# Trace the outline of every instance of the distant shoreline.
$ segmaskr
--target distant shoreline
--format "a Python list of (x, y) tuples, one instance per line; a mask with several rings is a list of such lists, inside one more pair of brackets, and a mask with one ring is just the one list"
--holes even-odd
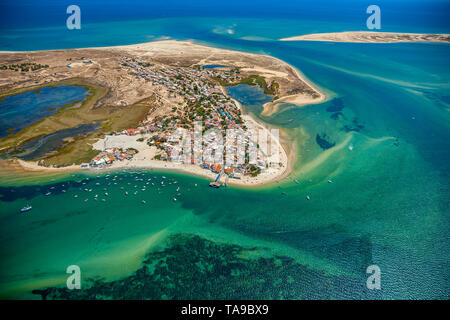
[(279, 41), (310, 41), (333, 42), (356, 43), (395, 43), (418, 42), (450, 43), (450, 34), (430, 34), (408, 33), (383, 32), (361, 31), (348, 31), (346, 32), (318, 33), (283, 38)]

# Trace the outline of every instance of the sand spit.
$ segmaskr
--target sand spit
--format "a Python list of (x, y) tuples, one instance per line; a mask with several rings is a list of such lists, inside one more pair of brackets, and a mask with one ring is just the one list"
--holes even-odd
[(413, 42), (429, 42), (450, 43), (450, 34), (428, 34), (406, 33), (382, 32), (358, 31), (352, 31), (348, 32), (321, 33), (313, 34), (309, 34), (279, 39), (282, 41), (312, 41), (335, 42), (366, 43), (390, 43)]

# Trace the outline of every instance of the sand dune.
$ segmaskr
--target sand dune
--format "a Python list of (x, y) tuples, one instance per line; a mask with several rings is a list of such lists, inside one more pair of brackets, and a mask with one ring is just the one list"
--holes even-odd
[(369, 43), (388, 43), (411, 42), (433, 42), (450, 43), (450, 34), (429, 34), (407, 33), (380, 32), (358, 31), (351, 31), (349, 32), (319, 33), (315, 34), (310, 34), (284, 38), (280, 39), (280, 41), (312, 41), (335, 42)]

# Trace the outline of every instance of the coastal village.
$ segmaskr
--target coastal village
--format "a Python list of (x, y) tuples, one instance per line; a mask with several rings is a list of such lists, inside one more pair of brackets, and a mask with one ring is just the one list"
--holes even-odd
[[(182, 128), (189, 134), (192, 142), (195, 134), (194, 124), (201, 123), (203, 133), (212, 128), (225, 137), (228, 129), (234, 129), (244, 133), (249, 130), (243, 118), (240, 107), (234, 100), (227, 96), (220, 83), (235, 83), (241, 80), (239, 69), (225, 66), (208, 65), (188, 68), (160, 67), (151, 65), (153, 63), (137, 58), (122, 57), (118, 59), (121, 66), (138, 78), (151, 82), (152, 86), (162, 87), (167, 93), (167, 98), (181, 98), (182, 103), (174, 104), (170, 113), (156, 116), (147, 120), (146, 124), (136, 128), (131, 128), (118, 132), (111, 132), (112, 136), (122, 136), (135, 137), (137, 141), (145, 142), (148, 148), (156, 148), (157, 151), (152, 160), (169, 161), (177, 157), (174, 153), (179, 151), (182, 140), (176, 133)], [(267, 161), (267, 155), (257, 150), (257, 143), (244, 134), (239, 135), (234, 139), (226, 142), (223, 153), (229, 152), (246, 160), (243, 164), (225, 167), (223, 163), (223, 156), (218, 157), (213, 155), (212, 159), (208, 159), (204, 154), (204, 150), (218, 150), (220, 141), (213, 135), (203, 136), (203, 145), (191, 144), (190, 159), (184, 159), (184, 163), (190, 163), (217, 174), (216, 184), (221, 174), (231, 178), (239, 179), (244, 175), (255, 177), (271, 165), (279, 165)], [(138, 150), (122, 145), (105, 149), (91, 160), (90, 167), (105, 167), (116, 161), (132, 160)], [(256, 153), (256, 162), (249, 163), (249, 155), (252, 151)], [(248, 146), (247, 150), (239, 150), (238, 145)]]
[[(14, 76), (14, 82), (0, 82), (6, 92), (13, 90), (20, 95), (34, 87), (33, 94), (41, 94), (39, 87), (51, 86), (84, 87), (87, 95), (61, 106), (58, 112), (49, 107), (49, 116), (19, 132), (5, 136), (0, 143), (0, 152), (5, 154), (7, 166), (19, 165), (31, 170), (60, 171), (85, 169), (114, 170), (140, 168), (181, 171), (213, 180), (220, 176), (219, 182), (230, 178), (230, 184), (245, 185), (261, 185), (283, 178), (291, 169), (289, 165), (290, 150), (286, 144), (281, 144), (275, 129), (245, 113), (239, 102), (228, 95), (234, 91), (226, 88), (240, 86), (236, 91), (270, 95), (273, 101), (263, 104), (273, 111), (279, 101), (308, 98), (314, 100), (317, 93), (294, 68), (282, 61), (268, 56), (203, 46), (193, 43), (168, 40), (128, 46), (55, 51), (50, 60), (45, 53), (2, 55), (2, 64), (8, 68), (0, 72), (8, 77)], [(48, 150), (41, 148), (38, 143), (50, 138), (56, 141)], [(29, 72), (11, 70), (18, 66), (31, 68)], [(267, 137), (267, 145), (261, 144), (260, 132)], [(66, 129), (74, 130), (73, 136), (66, 137)], [(34, 146), (38, 146), (39, 153), (34, 153)], [(271, 147), (276, 140), (276, 150)], [(185, 143), (190, 140), (190, 147)]]
[(137, 152), (137, 150), (132, 148), (128, 148), (127, 150), (123, 151), (123, 149), (113, 148), (113, 149), (99, 153), (95, 158), (93, 158), (90, 164), (91, 166), (100, 167), (106, 165), (112, 164), (115, 161), (131, 160), (133, 157)]

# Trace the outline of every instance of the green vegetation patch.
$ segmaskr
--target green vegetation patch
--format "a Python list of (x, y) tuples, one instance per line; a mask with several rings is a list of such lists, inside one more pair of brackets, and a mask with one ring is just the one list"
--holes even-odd
[(78, 108), (68, 108), (67, 106), (59, 109), (55, 114), (45, 118), (38, 122), (31, 125), (17, 133), (0, 139), (0, 153), (16, 148), (28, 141), (32, 140), (41, 136), (53, 133), (63, 129), (73, 128), (82, 124), (86, 124), (105, 119), (105, 114), (94, 109), (95, 104), (98, 100), (106, 95), (108, 89), (90, 83), (83, 79), (78, 78), (74, 78), (38, 86), (11, 90), (1, 93), (0, 96), (4, 97), (13, 95), (28, 91), (34, 91), (44, 87), (55, 87), (63, 85), (76, 85), (85, 87), (88, 91), (88, 95)]
[(60, 147), (53, 153), (40, 159), (38, 164), (45, 166), (64, 167), (69, 166), (74, 164), (77, 165), (90, 162), (92, 158), (96, 156), (99, 151), (92, 148), (92, 144), (99, 138), (102, 136), (97, 132), (92, 134), (82, 136), (78, 136), (72, 139), (71, 139)]
[(265, 94), (274, 96), (278, 94), (279, 90), (279, 85), (277, 82), (273, 81), (269, 86), (266, 81), (264, 77), (259, 75), (251, 75), (245, 78), (244, 78), (237, 82), (227, 82), (224, 80), (220, 78), (215, 78), (219, 83), (220, 85), (225, 86), (234, 86), (242, 84), (253, 86), (257, 85), (263, 89)]
[[(122, 107), (100, 105), (102, 106), (96, 106), (97, 101), (102, 98), (108, 93), (108, 89), (97, 85), (92, 84), (81, 78), (76, 78), (36, 87), (11, 90), (2, 94), (1, 96), (6, 96), (32, 90), (37, 90), (42, 87), (68, 85), (77, 85), (85, 87), (89, 92), (87, 98), (83, 101), (65, 105), (54, 114), (26, 128), (15, 134), (6, 137), (0, 140), (0, 153), (5, 152), (13, 152), (26, 142), (64, 129), (73, 128), (83, 124), (89, 124), (95, 122), (103, 122), (98, 132), (88, 135), (76, 137), (59, 148), (55, 152), (40, 159), (41, 164), (47, 166), (66, 166), (88, 162), (99, 152), (92, 149), (91, 144), (103, 136), (103, 134), (122, 130), (140, 125), (145, 118), (149, 110), (153, 105), (153, 99), (144, 99), (134, 105)], [(78, 103), (81, 106), (74, 106)]]
[[(34, 63), (23, 63), (21, 64), (20, 64), (0, 65), (0, 70), (8, 70), (26, 72), (31, 71), (35, 71), (41, 69), (50, 67), (48, 66), (50, 65), (45, 65)], [(38, 93), (40, 92), (35, 92)]]

